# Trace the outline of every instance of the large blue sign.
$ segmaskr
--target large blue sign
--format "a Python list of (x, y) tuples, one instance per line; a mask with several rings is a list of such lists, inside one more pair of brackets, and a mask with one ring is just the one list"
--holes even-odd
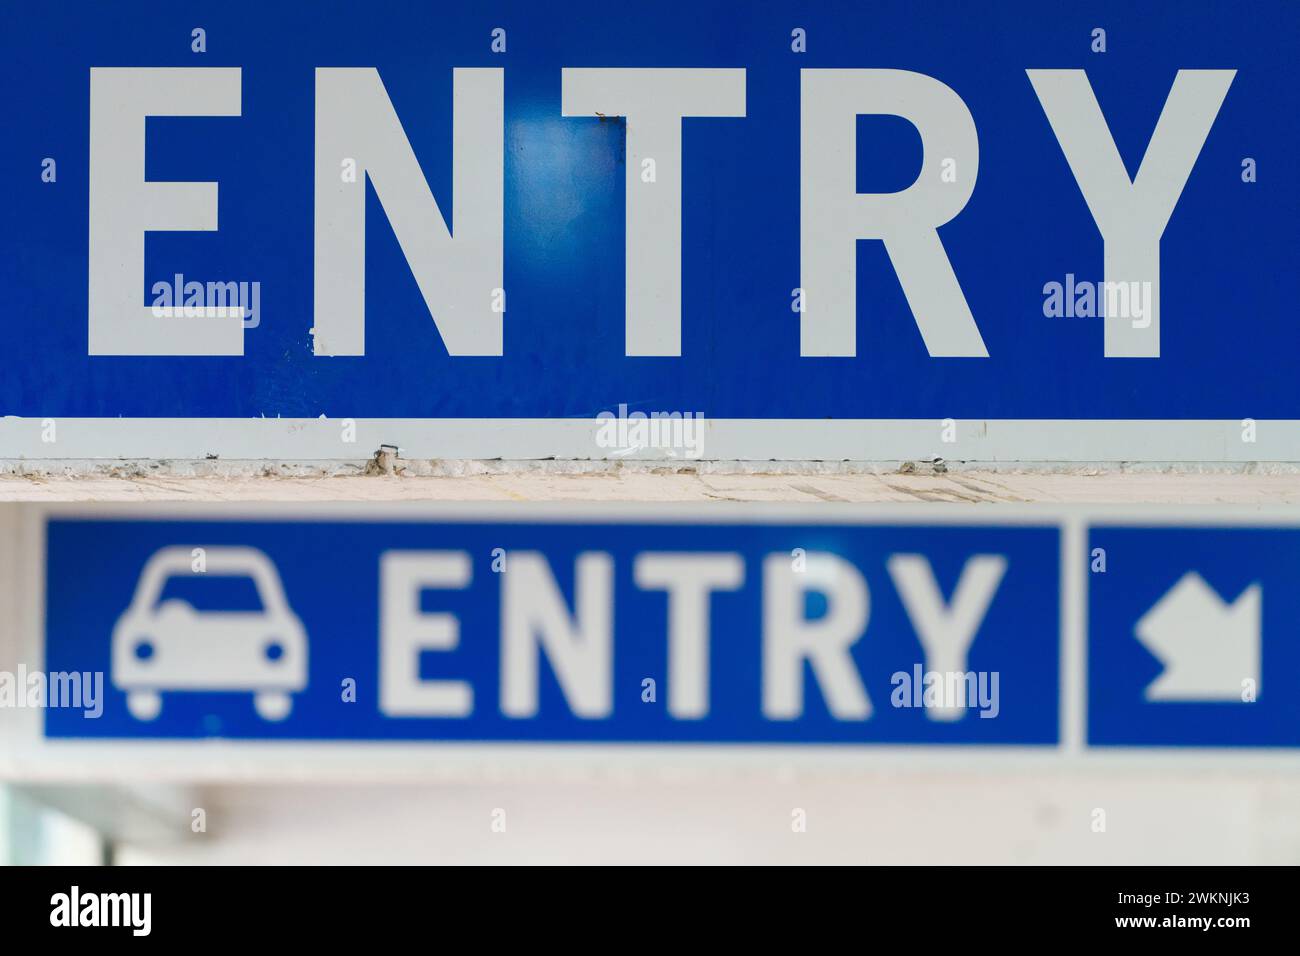
[[(0, 30), (6, 137), (0, 222), (0, 408), (35, 424), (0, 431), (0, 457), (213, 451), (284, 457), (285, 435), (260, 431), (243, 446), (230, 437), (262, 418), (362, 423), (361, 457), (381, 441), (409, 444), (402, 421), (584, 419), (620, 412), (773, 422), (741, 449), (768, 457), (808, 457), (796, 419), (916, 422), (887, 441), (846, 443), (844, 457), (902, 457), (902, 435), (923, 434), (942, 453), (940, 422), (1045, 421), (1300, 420), (1293, 365), (1296, 265), (1300, 7), (1291, 2), (1061, 5), (1032, 2), (727, 3), (696, 0), (614, 10), (602, 2), (314, 4), (309, 11), (238, 0), (213, 7), (130, 1), (7, 5)], [(1198, 446), (1121, 445), (1107, 430), (1012, 432), (997, 454), (1032, 459), (1060, 434), (1062, 456), (1233, 456), (1244, 437), (1205, 431)], [(494, 453), (604, 455), (647, 448), (570, 443), (552, 420), (535, 424), (536, 442)], [(203, 419), (201, 428), (128, 432), (122, 420)], [(457, 433), (427, 454), (480, 454), (474, 436)], [(1290, 433), (1263, 456), (1300, 458), (1300, 436)], [(711, 455), (688, 437), (673, 439), (683, 456)], [(100, 419), (103, 430), (57, 425), (62, 419)]]
[(1040, 524), (942, 525), (648, 522), (141, 519), (53, 518), (48, 522), (44, 662), (49, 674), (106, 674), (100, 713), (49, 708), (44, 729), (50, 737), (589, 742), (1056, 745), (1059, 736), (1060, 540), (1058, 529)]

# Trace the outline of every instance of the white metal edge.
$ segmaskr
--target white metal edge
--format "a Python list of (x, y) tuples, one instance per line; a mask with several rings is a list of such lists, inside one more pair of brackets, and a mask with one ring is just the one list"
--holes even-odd
[[(0, 461), (117, 460), (261, 460), (283, 462), (357, 462), (369, 459), (382, 444), (398, 447), (405, 458), (454, 459), (694, 460), (683, 449), (653, 448), (610, 449), (596, 441), (605, 422), (595, 419), (464, 418), (460, 419), (350, 418), (336, 416), (326, 418), (75, 418), (7, 417), (0, 420)], [(1300, 462), (1300, 420), (1259, 420), (1248, 430), (1239, 419), (1140, 420), (952, 419), (955, 429), (944, 430), (949, 419), (703, 419), (699, 461), (886, 461), (943, 459), (970, 462), (1156, 462), (1183, 463)]]

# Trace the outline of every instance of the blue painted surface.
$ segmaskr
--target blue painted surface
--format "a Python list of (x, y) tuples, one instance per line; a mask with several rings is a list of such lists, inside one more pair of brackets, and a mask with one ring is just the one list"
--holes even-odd
[[(16, 416), (385, 417), (591, 417), (626, 401), (633, 410), (678, 410), (725, 418), (1300, 418), (1294, 379), (1297, 189), (1300, 6), (1290, 2), (1157, 4), (1000, 2), (724, 3), (699, 0), (613, 7), (606, 3), (325, 3), (300, 6), (236, 0), (195, 11), (157, 2), (7, 4), (0, 14), (0, 77), (5, 93), (5, 148), (0, 151), (0, 412)], [(880, 243), (859, 243), (859, 356), (801, 359), (790, 290), (799, 284), (799, 71), (817, 67), (893, 67), (929, 73), (955, 89), (972, 111), (980, 136), (980, 176), (969, 206), (940, 233), (990, 353), (989, 359), (930, 359)], [(451, 211), (450, 75), (453, 66), (505, 67), (505, 286), (509, 293), (503, 358), (449, 358), (373, 192), (368, 196), (366, 357), (321, 359), (311, 355), (313, 71), (316, 66), (376, 66), (444, 213)], [(90, 66), (242, 66), (242, 116), (148, 120), (148, 178), (219, 182), (219, 232), (149, 235), (141, 302), (153, 282), (173, 276), (262, 282), (262, 326), (246, 332), (243, 358), (87, 357), (88, 98)], [(1103, 244), (1024, 70), (1085, 67), (1130, 173), (1135, 172), (1178, 68), (1239, 70), (1162, 241), (1162, 358), (1155, 360), (1104, 359), (1100, 320), (1044, 318), (1041, 287), (1070, 273), (1100, 281)], [(746, 67), (747, 117), (684, 121), (683, 355), (672, 359), (623, 356), (623, 123), (560, 117), (561, 66)], [(862, 121), (859, 187), (891, 189), (910, 181), (920, 157), (915, 134), (904, 122)], [(489, 32), (508, 29), (508, 54), (492, 55)], [(1108, 29), (1108, 53), (1089, 52), (1090, 31)], [(207, 29), (208, 53), (190, 53), (192, 27)], [(808, 30), (808, 53), (790, 52), (792, 27)], [(40, 182), (40, 161), (58, 159), (58, 183)], [(1241, 160), (1258, 160), (1259, 182), (1241, 182)]]

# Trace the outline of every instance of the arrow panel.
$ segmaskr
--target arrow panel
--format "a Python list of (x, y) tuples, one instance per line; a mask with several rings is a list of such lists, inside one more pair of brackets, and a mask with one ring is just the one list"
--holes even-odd
[(1187, 527), (1102, 527), (1091, 528), (1089, 544), (1088, 739), (1090, 745), (1267, 747), (1300, 746), (1300, 700), (1295, 691), (1300, 678), (1300, 594), (1295, 583), (1300, 570), (1300, 529)]

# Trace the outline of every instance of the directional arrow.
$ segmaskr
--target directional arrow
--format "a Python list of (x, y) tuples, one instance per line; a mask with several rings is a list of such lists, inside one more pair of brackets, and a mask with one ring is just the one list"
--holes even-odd
[(1138, 640), (1164, 664), (1164, 670), (1144, 691), (1147, 701), (1242, 701), (1243, 680), (1252, 679), (1258, 695), (1260, 680), (1261, 636), (1261, 588), (1257, 582), (1248, 587), (1229, 605), (1196, 572), (1188, 572), (1136, 623)]

